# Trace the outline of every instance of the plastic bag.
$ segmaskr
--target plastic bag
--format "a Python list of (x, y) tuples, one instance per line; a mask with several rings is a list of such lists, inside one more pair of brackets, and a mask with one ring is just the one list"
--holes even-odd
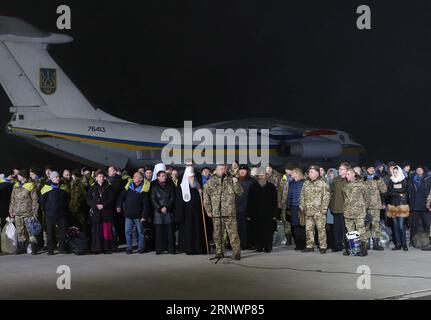
[(42, 233), (42, 226), (38, 220), (37, 218), (32, 217), (27, 219), (26, 218), (25, 225), (26, 223), (26, 227), (30, 235), (31, 236), (36, 237)]
[(361, 252), (361, 245), (359, 233), (356, 231), (352, 231), (354, 232), (348, 232), (346, 235), (349, 246), (350, 255), (353, 256), (359, 256)]
[(17, 237), (17, 232), (15, 227), (13, 223), (13, 220), (8, 217), (7, 219), (6, 217), (6, 223), (2, 230), (1, 235), (1, 248), (2, 252), (8, 254), (12, 254), (16, 253), (17, 249), (18, 238)]

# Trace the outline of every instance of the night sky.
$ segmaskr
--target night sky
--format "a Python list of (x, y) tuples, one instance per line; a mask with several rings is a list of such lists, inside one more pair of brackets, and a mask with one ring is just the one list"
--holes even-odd
[[(193, 120), (195, 126), (212, 122), (253, 117), (273, 117), (326, 128), (340, 129), (350, 133), (367, 148), (370, 159), (394, 160), (398, 161), (409, 159), (416, 163), (431, 164), (428, 147), (431, 94), (431, 4), (430, 0), (416, 1), (254, 1), (148, 1), (65, 1), (43, 0), (36, 1), (0, 1), (0, 13), (18, 16), (47, 31), (56, 32), (57, 5), (68, 4), (72, 10), (72, 30), (67, 32), (75, 38), (75, 42), (50, 48), (53, 57), (92, 103), (113, 115), (140, 123), (168, 126), (182, 126), (184, 120)], [(49, 164), (71, 166), (68, 162), (45, 153), (9, 136), (2, 130), (0, 134), (0, 169), (18, 163), (25, 166)], [(359, 31), (356, 27), (356, 8), (361, 4), (370, 5), (372, 13), (372, 30)], [(0, 126), (4, 127), (10, 117), (8, 109), (10, 103), (4, 92), (0, 90)]]

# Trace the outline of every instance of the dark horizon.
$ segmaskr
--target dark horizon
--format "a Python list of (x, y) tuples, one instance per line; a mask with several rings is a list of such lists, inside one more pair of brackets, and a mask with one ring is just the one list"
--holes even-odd
[[(105, 111), (121, 118), (145, 124), (180, 127), (184, 120), (192, 120), (195, 126), (213, 122), (253, 117), (272, 117), (320, 127), (346, 131), (367, 148), (369, 160), (399, 161), (410, 160), (415, 164), (428, 164), (431, 152), (427, 150), (430, 91), (429, 76), (431, 69), (431, 3), (422, 0), (407, 4), (400, 1), (376, 1), (288, 2), (231, 1), (227, 3), (200, 1), (182, 3), (171, 1), (148, 1), (138, 4), (134, 1), (87, 3), (55, 0), (33, 1), (13, 0), (0, 3), (0, 12), (20, 17), (44, 30), (56, 33), (56, 7), (61, 4), (70, 5), (72, 10), (72, 31), (66, 32), (75, 38), (74, 43), (50, 47), (50, 53), (60, 66), (89, 100)], [(25, 166), (51, 164), (60, 167), (77, 165), (35, 148), (1, 130), (0, 141), (4, 156), (0, 158), (0, 169), (7, 169), (17, 163)], [(372, 30), (361, 31), (356, 28), (356, 8), (361, 4), (368, 4), (372, 11)], [(11, 102), (0, 88), (0, 126), (4, 128), (10, 117), (8, 110)]]

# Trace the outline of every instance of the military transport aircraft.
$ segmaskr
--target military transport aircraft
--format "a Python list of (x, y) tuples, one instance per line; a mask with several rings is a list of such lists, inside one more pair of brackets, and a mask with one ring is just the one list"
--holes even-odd
[[(130, 167), (136, 168), (144, 165), (160, 162), (162, 148), (168, 143), (160, 138), (166, 128), (134, 123), (120, 119), (92, 106), (48, 53), (48, 46), (73, 41), (72, 37), (66, 35), (44, 32), (17, 17), (0, 16), (0, 81), (12, 104), (10, 110), (12, 117), (6, 128), (7, 132), (22, 138), (27, 142), (75, 161), (94, 166), (116, 165), (121, 168)], [(293, 163), (300, 165), (312, 163), (335, 163), (342, 160), (351, 161), (360, 161), (365, 152), (364, 147), (356, 142), (347, 132), (309, 127), (277, 119), (255, 118), (209, 124), (201, 127), (211, 130), (220, 129), (269, 129), (269, 148), (270, 162), (277, 166)]]

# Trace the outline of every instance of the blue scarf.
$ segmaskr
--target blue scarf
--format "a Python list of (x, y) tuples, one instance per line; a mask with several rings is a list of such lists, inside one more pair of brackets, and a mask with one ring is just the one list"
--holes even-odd
[(144, 183), (139, 184), (141, 185), (135, 186), (135, 184), (133, 182), (131, 183), (130, 184), (128, 188), (130, 188), (128, 189), (134, 191), (138, 193), (141, 193), (142, 189), (144, 185)]
[(422, 179), (423, 178), (417, 175), (416, 174), (413, 178), (413, 181), (416, 187), (418, 188)]
[(370, 175), (368, 173), (367, 178), (368, 182), (369, 181), (374, 179), (375, 175), (376, 174)]

